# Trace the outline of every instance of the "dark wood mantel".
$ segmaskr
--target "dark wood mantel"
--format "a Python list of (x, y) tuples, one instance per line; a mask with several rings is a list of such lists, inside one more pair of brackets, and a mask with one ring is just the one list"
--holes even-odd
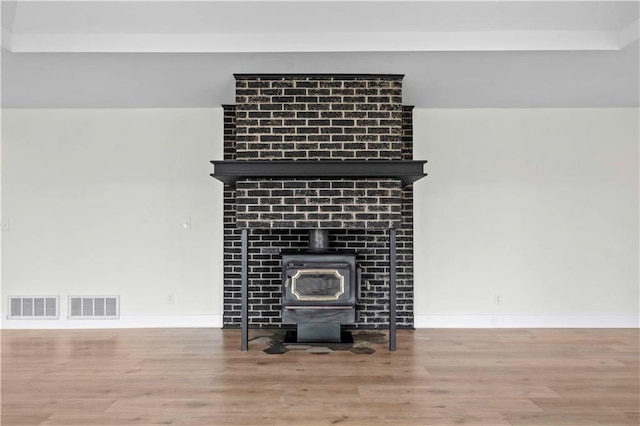
[(403, 187), (409, 185), (427, 175), (423, 170), (423, 166), (428, 161), (400, 160), (286, 160), (217, 161), (210, 161), (214, 166), (214, 172), (211, 176), (233, 187), (238, 179), (245, 178), (275, 178), (294, 177), (315, 178), (393, 178), (400, 179)]

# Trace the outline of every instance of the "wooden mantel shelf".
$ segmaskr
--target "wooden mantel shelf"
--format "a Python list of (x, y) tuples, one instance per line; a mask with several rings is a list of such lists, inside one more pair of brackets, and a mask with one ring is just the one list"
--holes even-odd
[(428, 161), (398, 160), (369, 160), (365, 161), (359, 160), (302, 160), (220, 161), (210, 161), (214, 166), (214, 172), (211, 176), (234, 188), (237, 179), (248, 178), (282, 178), (286, 177), (297, 178), (391, 178), (400, 179), (403, 187), (409, 185), (427, 175), (423, 170), (423, 166)]

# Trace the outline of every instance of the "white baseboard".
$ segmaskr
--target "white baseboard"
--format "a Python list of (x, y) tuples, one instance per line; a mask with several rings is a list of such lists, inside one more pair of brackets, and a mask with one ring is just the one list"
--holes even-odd
[(414, 315), (414, 328), (640, 328), (640, 316), (636, 315), (529, 315), (507, 314), (501, 315), (489, 314), (483, 315), (442, 314), (438, 315)]
[(158, 315), (136, 316), (122, 316), (118, 319), (73, 319), (61, 318), (58, 320), (9, 320), (5, 318), (2, 319), (2, 329), (107, 329), (130, 328), (222, 328), (223, 324), (223, 318), (221, 314), (214, 315)]

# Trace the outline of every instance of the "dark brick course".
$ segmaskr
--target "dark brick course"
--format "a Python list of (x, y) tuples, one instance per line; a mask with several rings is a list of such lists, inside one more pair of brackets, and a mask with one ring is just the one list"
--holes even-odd
[[(349, 228), (353, 227), (374, 228), (399, 228), (401, 221), (401, 190), (399, 180), (390, 179), (346, 180), (342, 179), (336, 180), (274, 179), (269, 180), (243, 179), (236, 183), (236, 199), (237, 207), (236, 226), (240, 228), (256, 228), (258, 223), (269, 223), (269, 228), (279, 228), (302, 227), (299, 222), (311, 224), (310, 228)], [(303, 213), (294, 217), (282, 215), (286, 213)], [(319, 211), (326, 212), (322, 215), (310, 213)]]

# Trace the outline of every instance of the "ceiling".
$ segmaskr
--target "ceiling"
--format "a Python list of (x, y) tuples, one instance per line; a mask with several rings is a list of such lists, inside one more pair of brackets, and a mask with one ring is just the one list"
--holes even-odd
[(428, 108), (589, 107), (639, 106), (639, 1), (414, 1), (360, 0), (346, 2), (333, 0), (133, 1), (2, 1), (2, 107), (33, 108), (209, 107), (234, 102), (234, 73), (381, 73), (404, 74), (404, 103)]

